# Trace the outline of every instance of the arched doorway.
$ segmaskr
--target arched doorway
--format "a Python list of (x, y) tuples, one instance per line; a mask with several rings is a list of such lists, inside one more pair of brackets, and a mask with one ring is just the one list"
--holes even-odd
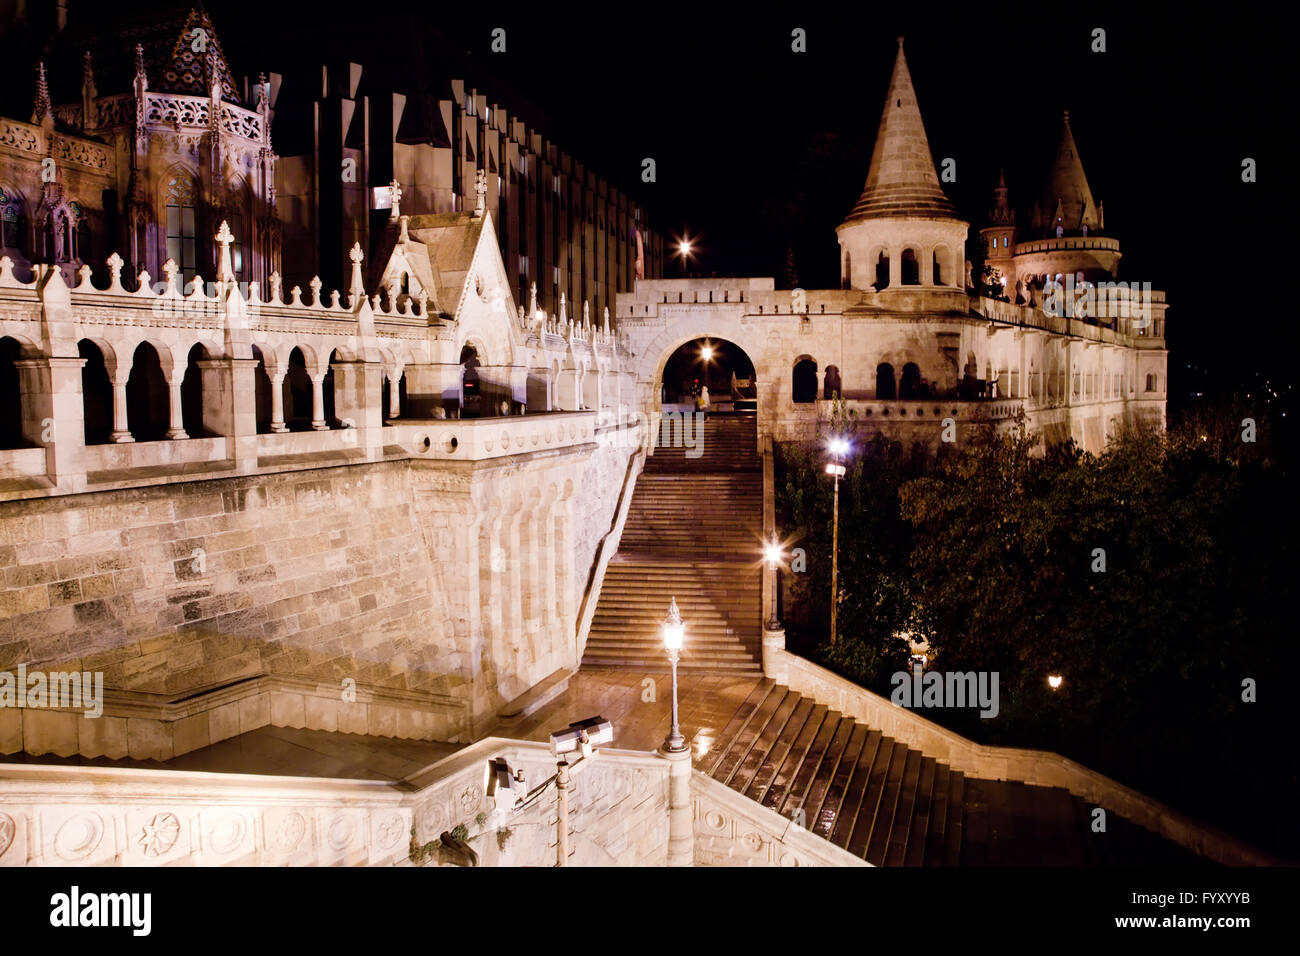
[(660, 379), (659, 395), (661, 404), (665, 409), (676, 406), (694, 407), (707, 387), (711, 411), (751, 411), (756, 409), (757, 399), (756, 370), (750, 357), (740, 346), (728, 340), (710, 337), (701, 337), (687, 342), (677, 348), (666, 361)]

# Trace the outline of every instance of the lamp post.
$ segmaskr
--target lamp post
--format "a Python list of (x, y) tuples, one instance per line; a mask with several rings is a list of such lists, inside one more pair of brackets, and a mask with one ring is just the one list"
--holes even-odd
[(668, 752), (677, 753), (687, 749), (686, 741), (679, 729), (677, 667), (684, 634), (684, 628), (674, 595), (671, 602), (670, 608), (662, 626), (664, 642), (669, 654), (672, 672), (672, 693), (671, 730), (663, 748)]
[(770, 631), (779, 630), (781, 626), (778, 615), (779, 573), (780, 564), (782, 559), (782, 549), (780, 543), (774, 539), (764, 546), (764, 555), (769, 567), (770, 591), (770, 608), (766, 629)]
[(849, 450), (849, 442), (842, 438), (833, 438), (830, 443), (830, 450), (834, 460), (825, 466), (826, 473), (833, 476), (834, 482), (832, 565), (830, 627), (830, 644), (835, 644), (836, 636), (838, 592), (837, 588), (838, 568), (838, 490), (840, 479), (846, 474), (846, 468), (842, 462)]

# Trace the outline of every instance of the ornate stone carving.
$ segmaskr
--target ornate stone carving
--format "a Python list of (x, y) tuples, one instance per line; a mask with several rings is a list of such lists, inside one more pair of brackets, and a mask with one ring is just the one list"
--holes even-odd
[(17, 826), (13, 818), (6, 813), (0, 812), (0, 858), (3, 857), (13, 843), (17, 832)]
[(214, 852), (224, 855), (235, 851), (243, 841), (247, 827), (245, 820), (241, 815), (232, 814), (223, 818), (212, 827), (209, 836), (209, 844)]
[(151, 822), (143, 827), (137, 842), (144, 847), (144, 856), (158, 857), (166, 854), (174, 847), (180, 835), (181, 825), (175, 814), (168, 812), (155, 815)]
[(59, 827), (54, 840), (54, 850), (59, 857), (68, 861), (78, 861), (89, 857), (99, 845), (103, 837), (104, 827), (102, 819), (95, 813), (85, 812), (69, 818)]

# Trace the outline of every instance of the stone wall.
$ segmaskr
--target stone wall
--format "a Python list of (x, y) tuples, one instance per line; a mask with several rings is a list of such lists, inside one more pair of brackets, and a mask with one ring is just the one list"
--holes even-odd
[(609, 527), (632, 449), (620, 440), (595, 441), (592, 421), (562, 447), (475, 462), (399, 459), (10, 502), (0, 511), (0, 670), (103, 672), (106, 715), (90, 719), (74, 711), (0, 709), (0, 751), (168, 758), (265, 724), (466, 742), (493, 725), (498, 708), (557, 670), (577, 668), (576, 621), (595, 548)]

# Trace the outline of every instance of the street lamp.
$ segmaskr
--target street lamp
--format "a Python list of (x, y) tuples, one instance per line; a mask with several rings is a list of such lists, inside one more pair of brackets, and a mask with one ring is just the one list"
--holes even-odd
[(778, 616), (779, 570), (783, 555), (780, 543), (774, 539), (764, 545), (764, 557), (770, 569), (770, 611), (766, 629), (772, 631), (781, 629)]
[(684, 236), (678, 243), (678, 253), (681, 258), (682, 266), (682, 277), (686, 277), (687, 262), (693, 250), (693, 245), (689, 236)]
[(850, 444), (846, 439), (839, 437), (831, 438), (829, 447), (833, 460), (825, 465), (825, 472), (834, 477), (833, 533), (830, 629), (830, 644), (834, 644), (836, 640), (837, 606), (838, 592), (837, 588), (838, 570), (838, 495), (839, 481), (847, 474), (843, 461), (850, 450)]
[(669, 735), (665, 742), (664, 749), (668, 752), (680, 752), (687, 749), (686, 742), (679, 728), (677, 667), (684, 634), (684, 627), (674, 596), (671, 601), (670, 608), (662, 626), (663, 639), (668, 652), (672, 670), (672, 695), (671, 728)]

